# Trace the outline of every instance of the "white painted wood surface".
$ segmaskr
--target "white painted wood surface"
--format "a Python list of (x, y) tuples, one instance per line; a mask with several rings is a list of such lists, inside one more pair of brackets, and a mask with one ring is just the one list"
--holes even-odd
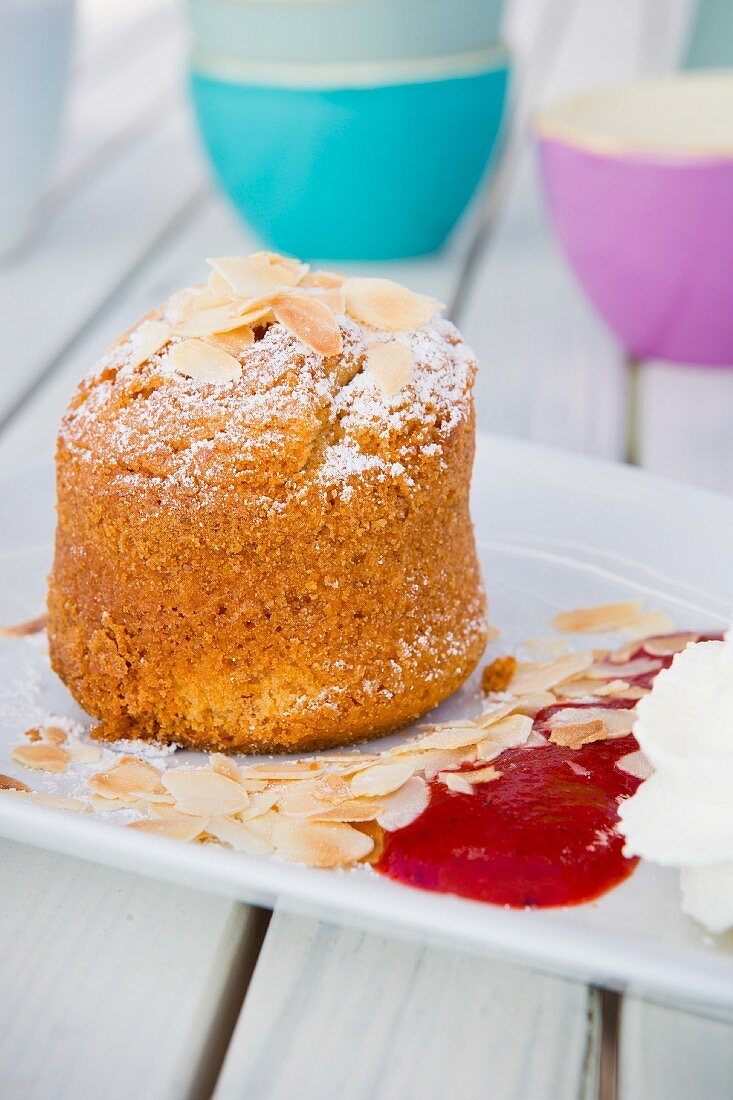
[[(0, 461), (9, 464), (52, 447), (55, 424), (76, 381), (120, 330), (173, 289), (200, 276), (204, 255), (250, 248), (251, 240), (223, 201), (211, 194), (177, 90), (184, 39), (176, 5), (155, 0), (80, 0), (83, 22), (67, 138), (36, 234), (22, 260), (0, 272), (0, 319), (12, 365), (0, 372)], [(194, 1097), (209, 1095), (246, 987), (248, 966), (259, 939), (259, 917), (247, 908), (71, 860), (2, 844), (3, 904), (0, 908), (0, 1094), (3, 1098)], [(218, 1098), (480, 1096), (537, 1100), (594, 1095), (599, 1033), (596, 995), (578, 986), (516, 968), (374, 937), (276, 912), (219, 1081)], [(483, 362), (477, 397), (481, 426), (612, 458), (623, 455), (626, 400), (624, 355), (588, 307), (557, 251), (539, 193), (532, 151), (527, 148), (496, 229), (460, 297), (458, 319)], [(533, 92), (542, 102), (592, 81), (669, 67), (679, 49), (692, 0), (549, 0), (561, 49)], [(659, 472), (733, 492), (733, 372), (710, 372), (653, 364), (642, 375), (641, 462)], [(622, 1019), (621, 1094), (624, 1100), (732, 1095), (731, 1027), (628, 1000)], [(467, 225), (444, 256), (393, 267), (392, 276), (452, 302), (472, 233)], [(533, 33), (544, 0), (512, 0), (508, 27), (521, 57), (536, 55)]]
[(261, 941), (262, 920), (256, 909), (4, 841), (0, 843), (3, 888), (0, 909), (0, 1094), (6, 1100), (127, 1100), (131, 1098), (202, 1097), (209, 1095), (243, 991)]
[(622, 1100), (651, 1100), (673, 1098), (686, 1100), (729, 1100), (733, 1092), (733, 1029), (728, 1025), (628, 998), (624, 1001), (621, 1031), (620, 1091)]
[(281, 913), (274, 916), (215, 1094), (215, 1100), (240, 1100), (244, 1097), (266, 1097), (270, 1100), (325, 1100), (330, 1097), (348, 1100), (459, 1099), (463, 1100), (539, 1098), (574, 1100), (584, 1094), (587, 1069), (592, 1063), (597, 1024), (588, 1011), (588, 991), (579, 985), (454, 953), (388, 939)]

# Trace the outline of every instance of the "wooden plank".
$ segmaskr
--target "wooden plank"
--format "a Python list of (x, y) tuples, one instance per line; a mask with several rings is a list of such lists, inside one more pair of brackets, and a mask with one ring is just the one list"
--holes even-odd
[(479, 428), (606, 457), (619, 457), (622, 452), (625, 381), (622, 353), (580, 292), (556, 244), (539, 189), (535, 160), (530, 149), (523, 156), (518, 179), (498, 224), (495, 235), (476, 270), (474, 280), (460, 308), (457, 322), (477, 353), (481, 364), (476, 393)]
[(7, 410), (64, 349), (174, 223), (203, 186), (203, 164), (191, 140), (188, 118), (180, 109), (152, 132), (144, 134), (119, 158), (81, 186), (35, 240), (23, 258), (0, 272), (0, 321), (6, 349), (12, 349), (12, 368), (0, 373), (0, 415)]
[(640, 463), (648, 469), (682, 481), (733, 494), (733, 368), (707, 368), (657, 363), (645, 363), (641, 368), (638, 417), (640, 441), (639, 448)]
[(2, 1096), (38, 1100), (64, 1096), (82, 1100), (127, 1100), (131, 1097), (208, 1097), (262, 938), (262, 914), (246, 906), (2, 841), (3, 903), (0, 909), (0, 958), (2, 962), (0, 1009), (0, 1075)]
[(181, 9), (167, 6), (148, 12), (128, 29), (129, 44), (123, 49), (116, 47), (114, 59), (100, 58), (99, 62), (80, 65), (73, 70), (66, 120), (56, 167), (41, 212), (46, 218), (81, 173), (88, 173), (101, 155), (108, 157), (134, 134), (135, 129), (173, 105), (180, 93), (183, 71), (185, 33)]
[(666, 1100), (690, 1100), (693, 1096), (712, 1100), (728, 1100), (733, 1093), (733, 1025), (702, 1018), (653, 1005), (628, 997), (624, 1003), (622, 1020), (621, 1061), (621, 1095), (624, 1100), (648, 1100), (653, 1097), (662, 1097)]
[(215, 1092), (215, 1100), (239, 1100), (244, 1096), (307, 1100), (336, 1096), (349, 1100), (459, 1097), (463, 1100), (477, 1098), (578, 1097), (584, 1089), (589, 1041), (585, 987), (511, 967), (279, 913), (275, 914)]

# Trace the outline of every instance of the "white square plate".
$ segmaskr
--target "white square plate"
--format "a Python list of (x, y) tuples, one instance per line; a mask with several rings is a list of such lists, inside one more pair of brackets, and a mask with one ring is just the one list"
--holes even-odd
[[(680, 912), (676, 871), (642, 864), (627, 882), (595, 903), (562, 910), (514, 911), (404, 887), (362, 867), (348, 872), (327, 872), (286, 864), (270, 857), (249, 857), (209, 845), (194, 846), (143, 835), (85, 815), (67, 814), (0, 796), (0, 834), (17, 840), (251, 902), (288, 908), (326, 919), (498, 956), (564, 975), (723, 1013), (733, 1012), (733, 934), (711, 938)], [(650, 607), (668, 611), (682, 627), (721, 629), (733, 607), (733, 502), (621, 467), (497, 438), (479, 437), (474, 479), (473, 512), (493, 623), (502, 629), (502, 647), (516, 645), (525, 637), (545, 633), (555, 610), (638, 596)], [(0, 482), (0, 559), (3, 581), (0, 622), (13, 622), (34, 616), (42, 605), (54, 524), (52, 470), (47, 462), (11, 470)], [(8, 755), (36, 713), (80, 714), (49, 668), (37, 639), (0, 644), (0, 771), (20, 774)], [(439, 718), (477, 713), (475, 679), (436, 712)], [(50, 780), (34, 772), (31, 785), (40, 790)]]

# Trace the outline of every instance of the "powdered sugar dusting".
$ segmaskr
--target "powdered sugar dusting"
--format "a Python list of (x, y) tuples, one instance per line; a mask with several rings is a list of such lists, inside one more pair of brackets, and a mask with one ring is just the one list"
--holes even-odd
[(136, 483), (155, 484), (174, 506), (183, 489), (187, 508), (205, 503), (220, 484), (236, 481), (267, 508), (280, 509), (310, 478), (346, 500), (363, 477), (398, 480), (409, 488), (415, 485), (414, 470), (421, 461), (439, 459), (451, 433), (470, 416), (470, 391), (476, 367), (474, 358), (451, 323), (439, 317), (415, 330), (391, 335), (410, 348), (414, 361), (413, 381), (389, 399), (367, 370), (367, 347), (385, 335), (339, 316), (344, 352), (334, 362), (311, 351), (281, 324), (271, 324), (255, 343), (241, 350), (242, 378), (223, 384), (202, 384), (164, 369), (160, 352), (141, 364), (135, 362), (134, 336), (112, 349), (80, 387), (63, 421), (59, 442), (83, 462), (104, 463), (108, 472), (134, 489)]

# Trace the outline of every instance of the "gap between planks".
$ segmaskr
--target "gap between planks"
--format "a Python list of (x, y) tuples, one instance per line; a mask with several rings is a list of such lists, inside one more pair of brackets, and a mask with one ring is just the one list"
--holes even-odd
[(442, 1100), (447, 1095), (473, 1100), (494, 1096), (506, 1100), (594, 1100), (599, 1019), (585, 986), (483, 958), (341, 927), (276, 911), (214, 1094), (216, 1100), (239, 1100), (243, 1096), (265, 1097), (269, 1100), (331, 1100), (397, 1100), (418, 1095), (422, 1100)]

